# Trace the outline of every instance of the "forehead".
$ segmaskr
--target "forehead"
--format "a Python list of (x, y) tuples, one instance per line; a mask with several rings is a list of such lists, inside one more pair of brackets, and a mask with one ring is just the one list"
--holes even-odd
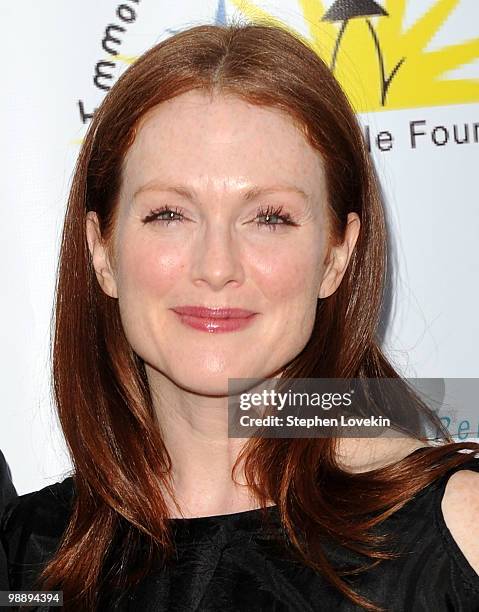
[(200, 182), (205, 186), (225, 188), (229, 182), (251, 184), (290, 182), (310, 190), (318, 189), (324, 181), (323, 162), (318, 152), (310, 146), (305, 137), (288, 114), (273, 108), (253, 105), (235, 96), (216, 95), (212, 97), (207, 93), (196, 90), (183, 94), (161, 104), (149, 111), (140, 123), (135, 139), (125, 158), (124, 165), (124, 178), (129, 190), (134, 190), (149, 181), (158, 179), (175, 181), (180, 179)]

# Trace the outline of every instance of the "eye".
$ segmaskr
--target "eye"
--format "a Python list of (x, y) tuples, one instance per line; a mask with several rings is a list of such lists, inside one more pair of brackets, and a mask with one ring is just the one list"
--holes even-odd
[[(289, 225), (296, 226), (297, 224), (293, 220), (290, 214), (286, 212), (282, 214), (283, 206), (275, 207), (269, 206), (265, 209), (261, 208), (258, 212), (256, 219), (263, 217), (266, 219), (266, 222), (257, 221), (257, 227), (267, 226), (269, 230), (275, 231), (277, 225)], [(183, 222), (183, 217), (182, 212), (177, 208), (172, 209), (167, 204), (159, 208), (151, 210), (149, 214), (142, 220), (144, 224), (152, 222), (163, 222), (167, 225), (171, 222), (178, 221)], [(281, 222), (270, 222), (275, 219)]]
[(173, 217), (182, 217), (182, 214), (180, 210), (176, 208), (172, 209), (166, 204), (158, 209), (151, 210), (149, 214), (142, 220), (144, 224), (155, 221), (163, 221), (167, 225), (171, 222), (179, 220), (182, 221)]
[[(270, 230), (275, 231), (277, 225), (297, 225), (293, 220), (290, 214), (286, 212), (282, 214), (283, 207), (279, 205), (276, 209), (271, 206), (269, 206), (265, 209), (260, 209), (256, 218), (263, 217), (268, 221), (264, 222), (257, 221), (257, 226), (266, 226)], [(280, 223), (271, 223), (270, 220), (275, 218), (280, 220)]]

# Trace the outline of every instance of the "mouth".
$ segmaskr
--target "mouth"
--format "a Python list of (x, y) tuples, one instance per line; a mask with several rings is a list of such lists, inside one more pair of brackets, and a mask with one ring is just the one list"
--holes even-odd
[(212, 333), (236, 331), (244, 328), (249, 325), (258, 313), (250, 310), (237, 308), (228, 308), (224, 307), (210, 308), (199, 306), (180, 306), (172, 309), (178, 316), (183, 324), (195, 329)]
[(234, 319), (247, 318), (257, 313), (250, 310), (237, 308), (217, 307), (211, 308), (200, 306), (179, 306), (172, 309), (179, 314), (198, 317), (202, 318), (221, 319), (236, 318)]

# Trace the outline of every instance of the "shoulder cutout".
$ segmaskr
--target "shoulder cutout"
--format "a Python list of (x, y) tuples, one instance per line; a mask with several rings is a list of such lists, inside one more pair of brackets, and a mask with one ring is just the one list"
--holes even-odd
[(477, 526), (479, 522), (479, 473), (465, 469), (456, 472), (451, 475), (447, 482), (441, 505), (444, 521), (461, 551), (479, 577), (479, 538), (477, 534)]

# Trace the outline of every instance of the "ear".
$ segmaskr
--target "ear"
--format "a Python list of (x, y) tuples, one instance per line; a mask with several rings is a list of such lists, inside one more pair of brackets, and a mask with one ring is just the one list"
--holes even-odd
[(102, 239), (97, 214), (93, 211), (89, 211), (86, 216), (86, 233), (88, 245), (97, 279), (103, 291), (112, 298), (118, 298), (117, 286), (113, 270), (110, 264), (107, 251)]
[(318, 298), (326, 298), (333, 294), (339, 286), (344, 275), (358, 237), (360, 228), (360, 221), (359, 216), (355, 213), (349, 213), (344, 240), (340, 245), (335, 245), (330, 248), (328, 260), (326, 268), (320, 288)]

